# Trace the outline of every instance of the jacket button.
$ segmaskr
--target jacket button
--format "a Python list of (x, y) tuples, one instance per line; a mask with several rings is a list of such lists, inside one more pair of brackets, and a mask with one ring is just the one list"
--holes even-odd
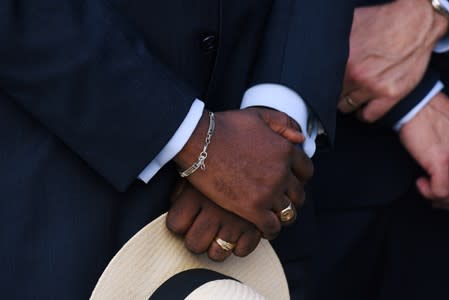
[(208, 36), (204, 36), (201, 41), (201, 48), (204, 52), (209, 53), (215, 51), (217, 48), (217, 37), (214, 35), (206, 35)]

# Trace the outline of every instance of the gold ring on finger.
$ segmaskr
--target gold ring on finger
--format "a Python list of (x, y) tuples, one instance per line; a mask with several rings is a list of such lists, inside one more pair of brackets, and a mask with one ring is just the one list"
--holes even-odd
[(277, 214), (281, 223), (287, 223), (295, 219), (296, 217), (296, 212), (295, 208), (292, 203), (291, 201), (288, 206)]
[(357, 108), (357, 105), (355, 101), (348, 95), (346, 95), (345, 98), (344, 98), (347, 103), (347, 104), (353, 108)]
[(234, 243), (228, 242), (222, 239), (217, 237), (216, 239), (215, 237), (215, 242), (219, 245), (221, 249), (227, 252), (234, 250), (234, 249), (236, 246), (236, 244)]

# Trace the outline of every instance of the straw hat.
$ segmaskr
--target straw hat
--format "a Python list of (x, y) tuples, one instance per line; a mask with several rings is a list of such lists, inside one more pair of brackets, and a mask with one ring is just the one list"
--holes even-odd
[(271, 246), (266, 240), (262, 240), (256, 250), (244, 259), (232, 255), (224, 262), (220, 263), (211, 261), (206, 255), (195, 255), (186, 250), (182, 239), (169, 232), (165, 225), (165, 213), (145, 227), (129, 240), (110, 262), (98, 282), (91, 296), (90, 300), (123, 300), (132, 299), (139, 300), (156, 299), (173, 300), (182, 299), (193, 300), (212, 299), (216, 300), (227, 299), (252, 300), (261, 299), (286, 300), (290, 299), (286, 278), (279, 260)]

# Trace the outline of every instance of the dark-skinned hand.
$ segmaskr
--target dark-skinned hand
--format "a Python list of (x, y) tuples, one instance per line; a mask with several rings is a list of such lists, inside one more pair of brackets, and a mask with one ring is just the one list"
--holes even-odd
[[(198, 170), (187, 178), (193, 187), (219, 206), (239, 216), (255, 225), (265, 238), (272, 239), (276, 237), (281, 228), (281, 223), (276, 213), (287, 207), (290, 202), (298, 206), (304, 201), (304, 184), (309, 180), (313, 173), (313, 166), (309, 158), (294, 144), (303, 142), (303, 137), (301, 133), (292, 127), (292, 121), (287, 115), (270, 109), (262, 108), (249, 108), (242, 110), (216, 113), (216, 128), (209, 147), (205, 170)], [(196, 162), (199, 154), (202, 150), (209, 122), (206, 111), (197, 128), (185, 147), (174, 159), (181, 170), (186, 169)]]
[[(215, 261), (223, 261), (233, 253), (237, 256), (242, 257), (246, 256), (252, 252), (257, 246), (261, 238), (261, 233), (254, 225), (234, 214), (225, 210), (209, 200), (186, 181), (182, 180), (172, 198), (172, 204), (167, 216), (166, 223), (169, 230), (176, 234), (184, 236), (185, 240), (185, 245), (188, 250), (196, 254), (201, 254), (206, 252), (211, 259)], [(224, 251), (215, 241), (216, 236), (217, 237), (237, 245), (233, 251)]]

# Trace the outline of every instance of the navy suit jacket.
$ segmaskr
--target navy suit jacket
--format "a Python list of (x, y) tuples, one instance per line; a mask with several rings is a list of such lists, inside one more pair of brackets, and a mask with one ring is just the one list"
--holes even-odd
[(167, 209), (169, 196), (178, 177), (173, 165), (165, 166), (147, 186), (135, 178), (170, 138), (185, 116), (194, 98), (201, 98), (212, 111), (238, 108), (244, 91), (256, 82), (273, 82), (287, 85), (300, 93), (318, 115), (331, 136), (335, 131), (336, 108), (348, 50), (348, 37), (353, 9), (351, 0), (337, 6), (329, 1), (214, 0), (170, 1), (137, 0), (128, 1), (84, 0), (3, 0), (0, 4), (0, 189), (0, 259), (2, 267), (0, 288), (3, 297), (10, 299), (84, 299), (88, 297), (104, 267), (121, 245), (143, 226)]
[[(325, 171), (318, 172), (312, 181), (309, 193), (318, 208), (331, 209), (373, 207), (387, 205), (412, 187), (416, 178), (422, 171), (401, 145), (397, 133), (392, 130), (393, 125), (404, 116), (426, 96), (440, 79), (447, 80), (443, 77), (447, 70), (444, 62), (447, 62), (447, 54), (442, 55), (434, 55), (432, 61), (418, 86), (404, 99), (399, 102), (384, 118), (374, 125), (361, 123), (352, 115), (337, 115), (337, 126), (333, 151), (322, 151), (315, 159), (316, 169)], [(393, 1), (377, 0), (363, 0), (357, 2), (357, 6), (377, 5)], [(328, 189), (321, 189), (325, 185)], [(341, 182), (344, 177), (346, 182)]]
[[(309, 269), (308, 260), (317, 252), (315, 241), (328, 238), (327, 245), (334, 245), (336, 250), (341, 244), (341, 229), (346, 227), (349, 232), (359, 230), (352, 227), (359, 221), (346, 212), (359, 211), (376, 211), (392, 205), (392, 203), (414, 188), (416, 178), (424, 173), (400, 143), (397, 133), (392, 130), (392, 125), (396, 122), (425, 97), (440, 77), (447, 84), (449, 80), (449, 65), (448, 54), (435, 55), (421, 83), (380, 122), (376, 124), (367, 124), (360, 122), (352, 115), (337, 114), (335, 140), (331, 151), (326, 143), (319, 145), (314, 157), (315, 175), (306, 188), (307, 194), (306, 205), (299, 213), (297, 221), (293, 226), (284, 229), (281, 235), (274, 241), (274, 245), (284, 264), (291, 287), (296, 295), (313, 284), (306, 273), (314, 271)], [(335, 228), (335, 232), (327, 232), (324, 237), (317, 235), (315, 213), (324, 214), (329, 213), (337, 215), (341, 214), (341, 223), (339, 228)], [(357, 1), (357, 5), (376, 5), (391, 1), (379, 1), (365, 0)], [(373, 262), (366, 258), (358, 267), (363, 268)], [(336, 286), (347, 278), (332, 278)], [(325, 265), (326, 258), (317, 257), (322, 260)], [(439, 255), (436, 259), (442, 259)], [(327, 86), (325, 81), (323, 87)]]

